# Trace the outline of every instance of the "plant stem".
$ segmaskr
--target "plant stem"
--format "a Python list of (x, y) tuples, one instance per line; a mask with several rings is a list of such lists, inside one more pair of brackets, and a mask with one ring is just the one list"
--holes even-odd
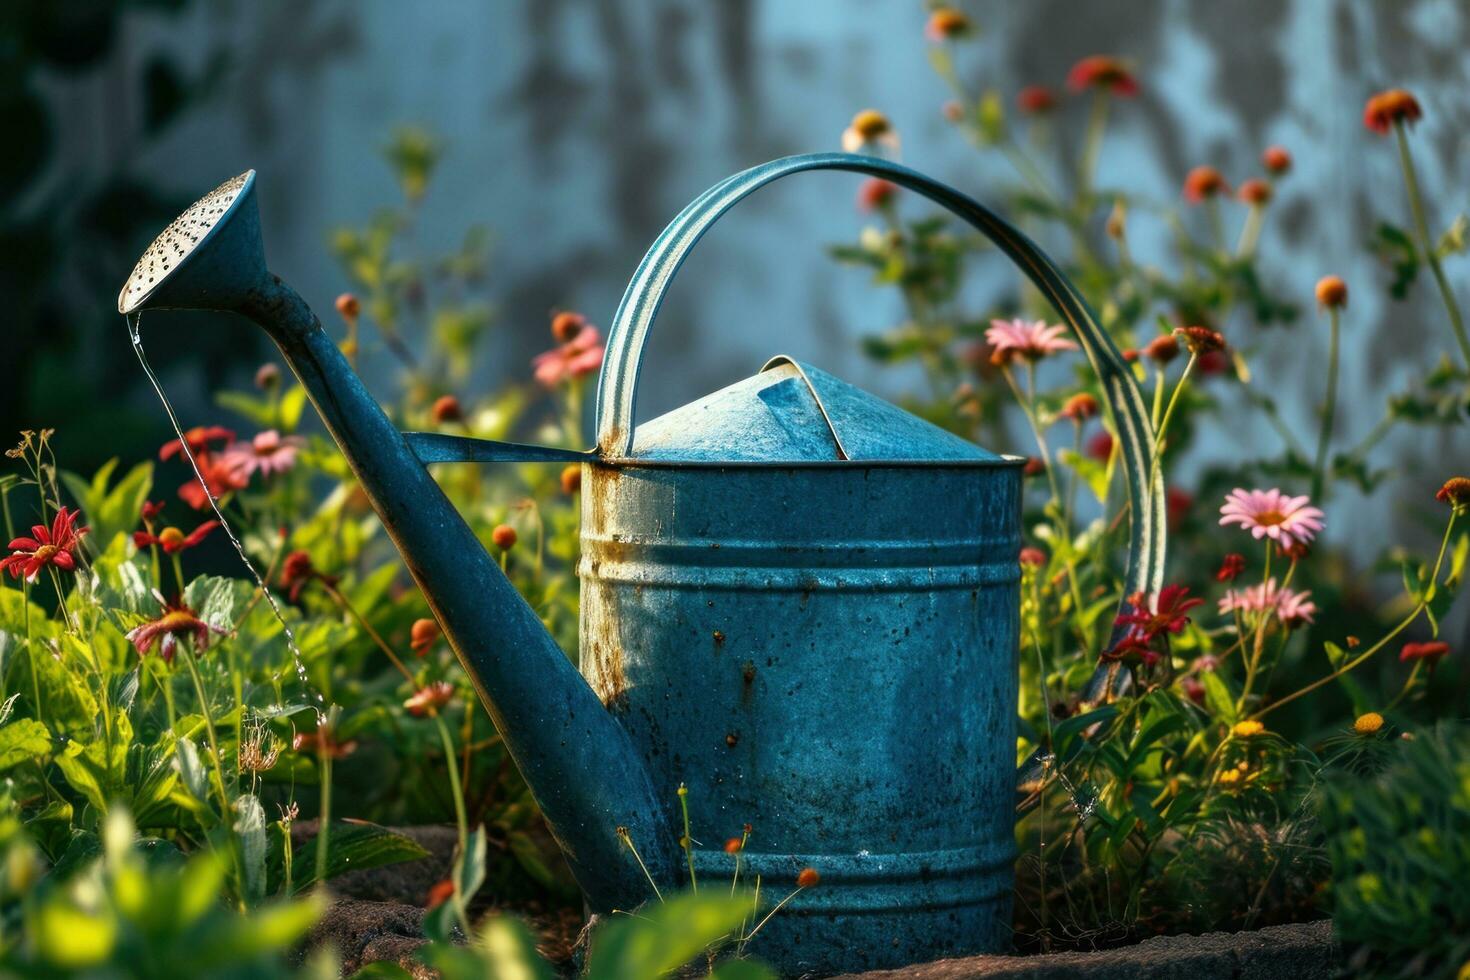
[(436, 711), (433, 716), (440, 735), (445, 754), (446, 765), (449, 775), (453, 800), (455, 808), (459, 845), (461, 856), (468, 852), (468, 822), (461, 784), (457, 767), (457, 758), (452, 737), (441, 715)]
[(212, 711), (207, 698), (203, 684), (192, 654), (181, 646), (180, 654), (185, 663), (189, 673), (198, 699), (215, 765), (216, 786), (222, 808), (221, 815), (222, 820), (229, 824), (232, 810), (223, 778), (223, 760), (219, 747)]
[(1150, 485), (1159, 471), (1165, 444), (1164, 437), (1180, 396), (1188, 381), (1198, 359), (1198, 355), (1192, 352), (1172, 393), (1156, 431), (1154, 452), (1150, 470)]
[[(1344, 675), (1374, 655), (1417, 620), (1429, 603), (1421, 600), (1390, 632), (1363, 653), (1322, 678), (1263, 708), (1250, 717), (1256, 719), (1319, 688)], [(1452, 510), (1440, 547), (1431, 579), (1431, 584), (1437, 581), (1457, 514)]]
[(1446, 278), (1430, 237), (1424, 208), (1413, 165), (1411, 153), (1404, 122), (1395, 120), (1394, 126), (1409, 205), (1424, 260), (1429, 266), (1440, 292), (1448, 314), (1453, 331), (1467, 369), (1470, 370), (1470, 341), (1457, 300)]
[(1084, 204), (1091, 195), (1094, 176), (1100, 153), (1101, 142), (1104, 134), (1109, 104), (1108, 95), (1099, 89), (1094, 91), (1084, 138), (1083, 151), (1079, 161), (1078, 180), (1078, 199), (1080, 204)]
[(406, 678), (410, 685), (417, 686), (413, 675), (381, 636), (365, 619), (335, 586), (324, 580), (322, 580), (323, 587), (339, 606), (349, 613), (388, 658), (396, 669)]
[(1337, 306), (1329, 307), (1330, 336), (1326, 402), (1320, 432), (1311, 488), (1311, 497), (1314, 502), (1321, 503), (1327, 470), (1327, 460), (1334, 422), (1339, 366), (1340, 312)]

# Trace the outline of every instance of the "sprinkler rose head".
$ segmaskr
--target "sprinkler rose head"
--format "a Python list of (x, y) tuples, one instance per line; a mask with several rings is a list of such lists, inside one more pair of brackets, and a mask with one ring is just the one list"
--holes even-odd
[(148, 309), (236, 310), (251, 289), (261, 284), (267, 276), (252, 169), (221, 184), (177, 217), (145, 251), (118, 295), (118, 311), (124, 315)]

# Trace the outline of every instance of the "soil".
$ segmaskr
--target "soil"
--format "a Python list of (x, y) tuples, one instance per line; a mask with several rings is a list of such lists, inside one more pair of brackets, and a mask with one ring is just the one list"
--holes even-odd
[[(979, 956), (849, 976), (838, 980), (1109, 980), (1330, 980), (1339, 974), (1343, 962), (1332, 937), (1331, 922), (1325, 921), (1270, 927), (1248, 932), (1150, 938), (1136, 945), (1096, 952), (1069, 952), (1027, 956)], [(424, 944), (421, 927), (428, 890), (448, 875), (457, 833), (449, 826), (393, 828), (418, 842), (430, 854), (416, 861), (348, 873), (331, 881), (336, 901), (309, 936), (308, 947), (335, 946), (346, 976), (372, 961), (394, 962), (418, 978), (434, 976), (414, 960), (414, 952)], [(573, 951), (584, 924), (579, 910), (517, 901), (503, 905), (483, 897), (470, 908), (476, 920), (505, 911), (513, 912), (530, 926), (540, 951), (565, 975), (571, 975)], [(303, 822), (299, 832), (308, 838), (316, 829)]]

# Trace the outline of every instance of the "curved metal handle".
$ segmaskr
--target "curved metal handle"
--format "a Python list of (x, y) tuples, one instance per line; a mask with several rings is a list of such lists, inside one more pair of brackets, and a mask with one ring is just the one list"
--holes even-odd
[(992, 241), (1030, 279), (1067, 322), (1102, 384), (1104, 401), (1118, 435), (1129, 490), (1132, 513), (1126, 595), (1157, 592), (1162, 586), (1166, 540), (1165, 507), (1162, 473), (1150, 474), (1155, 442), (1147, 408), (1128, 365), (1079, 292), (1041, 249), (1005, 220), (962, 193), (906, 167), (874, 157), (837, 153), (822, 153), (786, 157), (757, 166), (720, 182), (691, 203), (666, 227), (643, 258), (620, 303), (609, 330), (597, 399), (597, 448), (606, 459), (628, 457), (633, 444), (635, 402), (642, 355), (651, 328), (672, 279), (696, 243), (728, 209), (755, 190), (786, 175), (813, 170), (848, 171), (882, 178), (921, 194), (964, 219)]

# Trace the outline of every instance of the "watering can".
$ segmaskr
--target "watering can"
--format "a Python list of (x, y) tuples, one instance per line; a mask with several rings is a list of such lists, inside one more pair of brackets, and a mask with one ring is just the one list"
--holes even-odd
[[(993, 454), (800, 361), (776, 356), (757, 374), (654, 420), (635, 424), (635, 399), (644, 344), (673, 275), (705, 231), (731, 206), (768, 182), (805, 170), (843, 170), (891, 180), (949, 208), (991, 239), (1062, 314), (1100, 378), (1128, 472), (1132, 512), (1128, 593), (1157, 591), (1162, 568), (1163, 510), (1146, 407), (1126, 363), (1073, 286), (1035, 245), (978, 202), (903, 166), (867, 156), (816, 154), (775, 160), (718, 183), (675, 218), (643, 258), (610, 325), (596, 405), (597, 447), (584, 453), (396, 429), (301, 298), (265, 265), (252, 171), (224, 183), (180, 216), (147, 250), (118, 297), (122, 314), (158, 309), (232, 310), (263, 327), (296, 374), (402, 555), (535, 797), (594, 913), (631, 909), (690, 878), (673, 816), (681, 783), (694, 824), (693, 871), (706, 887), (735, 873), (735, 860), (718, 843), (752, 825), (740, 872), (769, 896), (784, 896), (808, 866), (821, 876), (767, 923), (749, 949), (787, 974), (829, 974), (1008, 948), (1014, 847), (1021, 459)], [(434, 482), (428, 463), (538, 461), (582, 464), (580, 673)]]

